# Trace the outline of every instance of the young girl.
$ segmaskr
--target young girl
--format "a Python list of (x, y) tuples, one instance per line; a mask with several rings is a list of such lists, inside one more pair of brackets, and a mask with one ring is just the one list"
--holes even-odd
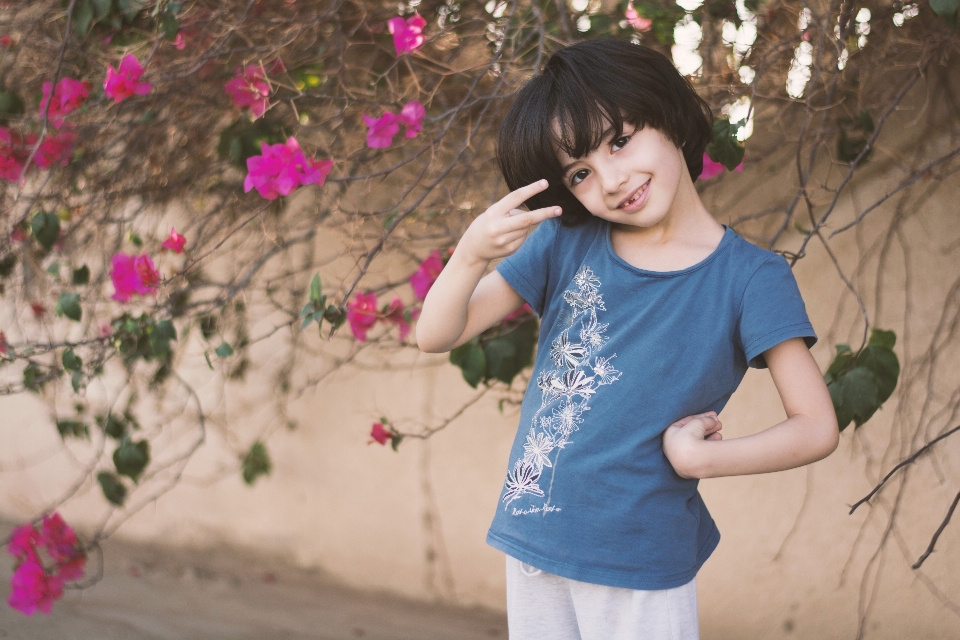
[[(831, 399), (808, 348), (817, 341), (791, 271), (783, 258), (749, 243), (706, 211), (694, 186), (712, 130), (711, 110), (667, 59), (652, 49), (619, 41), (590, 40), (558, 51), (520, 92), (501, 126), (498, 156), (510, 193), (473, 221), (425, 300), (416, 333), (422, 350), (441, 353), (466, 342), (528, 301), (542, 320), (532, 383), (526, 391), (505, 481), (487, 542), (507, 554), (508, 623), (512, 640), (698, 638), (695, 574), (719, 542), (719, 533), (697, 490), (698, 478), (770, 472), (805, 465), (829, 455), (838, 445), (838, 430)], [(788, 418), (755, 435), (723, 441), (718, 415), (750, 366), (769, 369)], [(489, 261), (506, 257), (485, 277)]]

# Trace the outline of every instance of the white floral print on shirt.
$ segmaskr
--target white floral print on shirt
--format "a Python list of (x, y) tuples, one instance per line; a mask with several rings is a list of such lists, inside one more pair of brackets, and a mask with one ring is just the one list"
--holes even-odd
[[(574, 278), (572, 286), (563, 292), (563, 299), (571, 308), (571, 321), (552, 342), (549, 357), (554, 367), (542, 371), (537, 378), (537, 385), (541, 393), (541, 405), (531, 419), (523, 456), (517, 459), (507, 475), (502, 500), (506, 507), (523, 496), (547, 497), (543, 509), (514, 510), (514, 514), (533, 512), (547, 513), (561, 510), (548, 508), (552, 496), (539, 485), (547, 469), (551, 482), (556, 473), (559, 451), (572, 444), (571, 435), (579, 429), (590, 401), (599, 388), (617, 381), (622, 374), (610, 363), (616, 356), (603, 357), (596, 355), (607, 342), (606, 330), (609, 325), (598, 322), (597, 311), (606, 311), (600, 290), (601, 282), (588, 266), (582, 266)], [(579, 324), (578, 343), (571, 342), (571, 332)]]

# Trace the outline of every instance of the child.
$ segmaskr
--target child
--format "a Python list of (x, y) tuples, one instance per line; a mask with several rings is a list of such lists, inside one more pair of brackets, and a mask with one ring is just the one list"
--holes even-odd
[[(808, 464), (829, 455), (838, 445), (838, 430), (831, 399), (808, 348), (817, 340), (790, 269), (782, 257), (752, 245), (714, 219), (702, 205), (694, 186), (713, 127), (710, 109), (666, 58), (649, 48), (618, 41), (591, 40), (558, 51), (518, 95), (501, 127), (498, 156), (510, 193), (473, 221), (425, 300), (416, 332), (422, 350), (441, 353), (466, 342), (528, 301), (541, 319), (538, 351), (498, 508), (486, 541), (508, 555), (507, 598), (510, 638), (540, 640), (698, 637), (695, 574), (719, 542), (719, 533), (697, 491), (698, 478), (770, 472)], [(788, 418), (755, 435), (722, 441), (718, 415), (750, 366), (769, 369)], [(483, 276), (491, 260), (505, 257), (495, 271)]]

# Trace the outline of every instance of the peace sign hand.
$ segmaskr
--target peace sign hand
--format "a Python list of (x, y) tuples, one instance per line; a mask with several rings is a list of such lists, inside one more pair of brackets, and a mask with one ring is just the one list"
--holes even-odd
[(561, 214), (561, 208), (554, 206), (528, 211), (518, 209), (526, 200), (547, 188), (548, 183), (545, 179), (520, 188), (510, 193), (490, 207), (473, 221), (461, 239), (456, 250), (466, 252), (466, 256), (477, 262), (486, 262), (512, 254), (521, 246), (531, 228), (544, 220)]

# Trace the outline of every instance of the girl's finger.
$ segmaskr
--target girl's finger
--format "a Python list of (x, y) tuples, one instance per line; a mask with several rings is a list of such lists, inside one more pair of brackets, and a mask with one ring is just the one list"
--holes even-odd
[(546, 189), (548, 185), (548, 181), (544, 179), (529, 185), (520, 188), (508, 194), (494, 205), (496, 207), (502, 210), (503, 214), (507, 214), (510, 210), (518, 208), (531, 197), (541, 192)]
[(551, 206), (527, 212), (527, 211), (512, 210), (510, 217), (504, 227), (504, 233), (519, 230), (524, 230), (528, 227), (538, 224), (546, 219), (554, 217), (562, 213), (562, 209), (557, 206)]

